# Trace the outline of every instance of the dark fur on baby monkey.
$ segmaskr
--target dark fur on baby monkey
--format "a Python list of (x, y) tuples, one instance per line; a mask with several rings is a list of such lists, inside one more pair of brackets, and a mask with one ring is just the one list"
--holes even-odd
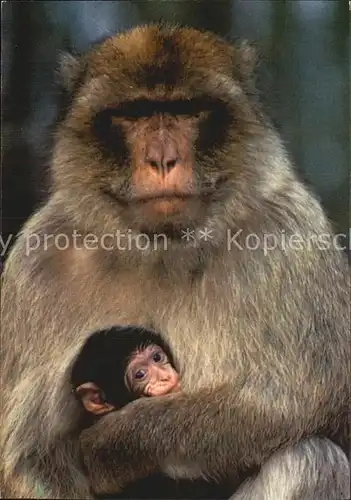
[(73, 367), (71, 379), (73, 390), (87, 411), (93, 415), (100, 416), (111, 411), (121, 408), (130, 402), (141, 397), (158, 396), (180, 391), (179, 378), (172, 355), (168, 346), (159, 334), (148, 329), (136, 326), (116, 326), (111, 328), (94, 332), (84, 345)]

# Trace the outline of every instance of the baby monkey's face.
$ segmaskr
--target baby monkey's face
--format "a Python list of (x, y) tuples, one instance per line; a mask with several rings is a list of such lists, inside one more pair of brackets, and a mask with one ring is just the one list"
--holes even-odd
[[(145, 347), (137, 348), (131, 355), (125, 372), (124, 381), (127, 391), (139, 397), (148, 397), (165, 395), (174, 392), (180, 391), (180, 384), (178, 374), (172, 365), (168, 357), (161, 347), (154, 344)], [(87, 381), (75, 388), (75, 392), (80, 399), (84, 408), (90, 413), (99, 416), (118, 409), (106, 396), (103, 387), (99, 387), (95, 382)], [(111, 373), (111, 380), (113, 386), (113, 373)], [(118, 400), (119, 395), (117, 392), (115, 399)], [(123, 406), (122, 401), (119, 407)], [(123, 399), (122, 393), (120, 398)]]
[(162, 348), (156, 345), (150, 345), (142, 349), (137, 349), (132, 355), (126, 370), (125, 381), (127, 388), (133, 393), (146, 397), (159, 396), (180, 391), (179, 375), (171, 364), (168, 357)]

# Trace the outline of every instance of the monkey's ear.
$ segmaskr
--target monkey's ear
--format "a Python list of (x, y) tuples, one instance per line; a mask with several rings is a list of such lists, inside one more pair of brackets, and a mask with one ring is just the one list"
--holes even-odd
[(101, 390), (95, 383), (91, 382), (85, 382), (77, 387), (75, 391), (78, 397), (81, 401), (84, 408), (90, 413), (97, 415), (102, 415), (109, 412), (115, 410), (115, 407), (104, 400), (103, 392)]
[(58, 57), (59, 67), (57, 72), (59, 84), (68, 92), (73, 92), (84, 71), (85, 64), (82, 58), (73, 55), (67, 52), (61, 52)]
[(246, 80), (250, 80), (254, 78), (254, 74), (258, 61), (258, 57), (256, 49), (252, 44), (245, 40), (244, 40), (234, 46), (234, 57), (233, 55), (234, 63), (234, 70), (237, 75), (239, 73), (242, 78)]

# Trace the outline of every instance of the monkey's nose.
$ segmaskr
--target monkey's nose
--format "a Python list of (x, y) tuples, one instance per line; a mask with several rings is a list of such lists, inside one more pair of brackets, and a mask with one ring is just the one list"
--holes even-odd
[(146, 154), (145, 161), (150, 167), (163, 173), (167, 173), (175, 167), (178, 163), (180, 159), (178, 155), (177, 151), (174, 145), (170, 143), (161, 144), (156, 142), (150, 145), (148, 149)]

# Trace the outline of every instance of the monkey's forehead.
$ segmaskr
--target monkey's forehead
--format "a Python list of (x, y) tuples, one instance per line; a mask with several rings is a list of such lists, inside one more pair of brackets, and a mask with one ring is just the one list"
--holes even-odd
[[(174, 26), (157, 24), (138, 27), (119, 35), (109, 38), (92, 52), (88, 58), (88, 71), (93, 78), (103, 74), (120, 81), (122, 74), (127, 78), (142, 80), (148, 79), (148, 87), (160, 83), (178, 84), (187, 74), (200, 73), (202, 68), (208, 74), (209, 69), (220, 70), (222, 74), (231, 74), (235, 52), (231, 46), (213, 34), (206, 32), (201, 32), (191, 28), (182, 28)], [(208, 68), (210, 62), (213, 68)]]

